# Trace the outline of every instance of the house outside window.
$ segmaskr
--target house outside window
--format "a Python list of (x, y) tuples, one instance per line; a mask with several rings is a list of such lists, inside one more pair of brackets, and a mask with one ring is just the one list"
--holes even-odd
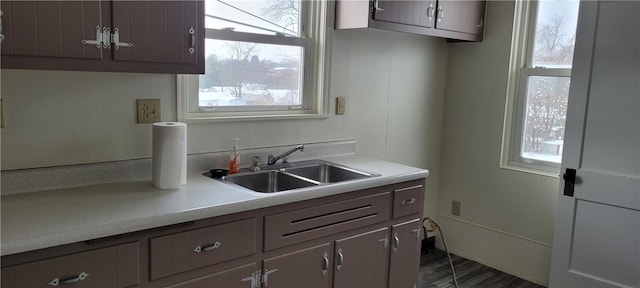
[(325, 64), (327, 57), (325, 50), (327, 46), (326, 27), (327, 1), (282, 0), (205, 0), (205, 75), (178, 75), (178, 120), (246, 118), (253, 119), (259, 117), (320, 115), (324, 113), (323, 97), (326, 92), (325, 81)]
[(516, 1), (516, 8), (511, 56), (507, 109), (504, 138), (502, 166), (509, 168), (518, 169), (557, 176), (562, 156), (565, 124), (578, 13), (579, 0), (542, 0), (540, 1)]

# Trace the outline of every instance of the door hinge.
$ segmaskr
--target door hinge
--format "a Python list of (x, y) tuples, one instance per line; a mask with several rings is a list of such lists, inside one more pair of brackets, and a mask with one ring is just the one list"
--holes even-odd
[(273, 273), (278, 271), (278, 269), (275, 269), (271, 270), (265, 269), (264, 273), (260, 276), (260, 281), (262, 285), (267, 286), (268, 284), (268, 279), (269, 275)]
[(260, 271), (256, 271), (256, 272), (251, 274), (251, 276), (241, 279), (240, 282), (247, 282), (249, 281), (251, 285), (251, 288), (260, 288), (261, 286), (261, 281), (260, 283), (261, 277), (261, 273)]
[(116, 27), (115, 26), (113, 34), (111, 36), (111, 41), (114, 45), (116, 50), (120, 49), (118, 48), (121, 47), (133, 47), (133, 45), (132, 43), (124, 42), (120, 42), (119, 33), (119, 29)]
[(96, 31), (95, 40), (81, 40), (81, 43), (87, 45), (97, 45), (95, 46), (99, 49), (103, 48), (102, 47), (103, 40), (103, 36), (100, 25), (96, 26)]

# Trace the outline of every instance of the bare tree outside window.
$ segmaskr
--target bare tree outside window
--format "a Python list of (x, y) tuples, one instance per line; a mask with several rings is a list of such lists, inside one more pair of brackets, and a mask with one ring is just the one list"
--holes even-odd
[[(303, 75), (302, 66), (304, 48), (300, 46), (271, 44), (215, 39), (206, 39), (205, 43), (207, 55), (204, 75), (200, 76), (199, 106), (296, 106), (302, 104), (301, 81)], [(205, 26), (209, 28), (277, 37), (282, 39), (299, 36), (300, 12), (300, 0), (207, 0), (205, 9), (210, 21)]]
[(278, 23), (283, 23), (284, 27), (288, 30), (298, 32), (299, 23), (300, 7), (300, 2), (295, 0), (281, 0), (279, 1), (270, 1), (268, 7), (263, 10), (263, 14), (269, 19)]
[[(548, 21), (544, 21), (538, 24), (536, 30), (535, 48), (533, 56), (533, 66), (546, 65), (566, 65), (570, 67), (572, 62), (575, 39), (575, 23), (569, 22), (569, 17), (566, 11), (553, 15)], [(573, 29), (570, 28), (573, 23)]]
[[(524, 109), (524, 116), (521, 149), (521, 156), (525, 158), (557, 163), (561, 162), (567, 106), (570, 83), (570, 76), (554, 76), (544, 75), (545, 71), (556, 69), (570, 70), (573, 57), (576, 25), (577, 5), (562, 9), (557, 6), (553, 9), (552, 5), (571, 3), (558, 1), (540, 1), (537, 17), (531, 62), (533, 68), (526, 78), (526, 105)], [(536, 68), (541, 74), (536, 75)]]

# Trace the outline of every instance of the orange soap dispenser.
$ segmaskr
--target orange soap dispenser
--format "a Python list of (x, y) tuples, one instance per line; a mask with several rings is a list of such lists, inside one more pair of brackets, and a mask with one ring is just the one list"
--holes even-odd
[(230, 155), (229, 166), (229, 174), (234, 174), (239, 172), (240, 159), (238, 143), (239, 140), (240, 139), (237, 138), (233, 139), (234, 142), (232, 150)]

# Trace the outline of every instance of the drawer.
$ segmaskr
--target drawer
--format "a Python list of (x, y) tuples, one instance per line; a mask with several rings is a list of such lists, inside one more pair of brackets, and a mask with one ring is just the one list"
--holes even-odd
[(389, 220), (390, 191), (369, 196), (306, 208), (272, 215), (265, 216), (265, 235), (264, 250), (268, 251), (289, 245), (306, 241), (337, 233), (342, 232)]
[(393, 213), (393, 218), (396, 218), (413, 214), (420, 212), (423, 205), (424, 185), (416, 185), (410, 187), (402, 188), (394, 190)]
[(150, 278), (153, 280), (179, 273), (223, 262), (229, 260), (255, 254), (257, 249), (256, 228), (256, 218), (233, 222), (154, 238), (150, 239)]
[(91, 288), (96, 287), (128, 287), (140, 284), (140, 277), (139, 245), (138, 242), (127, 244), (64, 256), (2, 269), (2, 288), (36, 288), (62, 286), (71, 284), (75, 287)]

